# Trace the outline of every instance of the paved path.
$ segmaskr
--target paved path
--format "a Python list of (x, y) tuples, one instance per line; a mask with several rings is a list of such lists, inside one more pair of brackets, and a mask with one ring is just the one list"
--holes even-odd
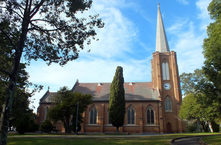
[(175, 139), (173, 143), (171, 144), (174, 145), (201, 145), (199, 142), (199, 141), (201, 137), (189, 137), (185, 138)]

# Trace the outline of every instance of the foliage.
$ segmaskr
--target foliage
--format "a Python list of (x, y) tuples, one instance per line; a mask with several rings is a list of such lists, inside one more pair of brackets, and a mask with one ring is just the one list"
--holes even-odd
[(30, 131), (34, 131), (38, 130), (38, 125), (34, 122), (34, 118), (35, 116), (31, 111), (33, 110), (27, 110), (29, 111), (25, 111), (27, 112), (25, 113), (15, 120), (16, 124), (15, 122), (16, 131), (17, 130), (19, 134), (24, 134), (26, 132)]
[(198, 82), (199, 82), (205, 78), (205, 77), (202, 72), (202, 70), (198, 69), (197, 69), (193, 71), (195, 72), (193, 73), (185, 73), (185, 72), (180, 75), (180, 79), (181, 85), (182, 83), (181, 89), (184, 93), (184, 96), (191, 93), (195, 93), (196, 88), (195, 88)]
[(53, 126), (50, 120), (48, 119), (47, 119), (42, 123), (41, 128), (42, 131), (44, 128), (48, 128), (53, 127)]
[(91, 39), (95, 39), (96, 31), (95, 33), (94, 27), (102, 28), (104, 25), (100, 19), (98, 19), (98, 15), (93, 16), (89, 16), (89, 18), (78, 18), (76, 13), (88, 10), (91, 6), (93, 0), (56, 0), (58, 1), (50, 0), (19, 0), (21, 1), (13, 0), (3, 0), (0, 4), (0, 33), (1, 39), (0, 50), (2, 49), (11, 55), (11, 66), (9, 70), (2, 68), (0, 70), (5, 75), (9, 76), (9, 78), (6, 92), (5, 90), (4, 107), (2, 113), (2, 120), (0, 136), (0, 144), (2, 145), (7, 143), (7, 134), (12, 106), (14, 91), (15, 91), (21, 57), (24, 56), (27, 61), (41, 59), (50, 64), (54, 62), (64, 66), (67, 62), (78, 58), (79, 51), (84, 48), (84, 43), (91, 44)]
[(184, 97), (183, 100), (179, 114), (179, 115), (181, 119), (194, 120), (200, 124), (205, 132), (207, 132), (208, 124), (210, 120), (207, 117), (207, 109), (203, 108), (206, 106), (201, 105), (203, 104), (198, 103), (197, 96), (196, 95), (191, 93)]
[[(40, 90), (42, 87), (43, 86), (39, 86), (28, 81), (29, 76), (27, 72), (25, 71), (26, 67), (26, 64), (21, 63), (19, 67), (18, 75), (15, 92), (13, 99), (12, 109), (10, 119), (10, 125), (8, 126), (15, 126), (16, 122), (17, 119), (29, 110), (31, 111), (29, 108), (29, 104), (31, 103), (29, 100), (38, 89)], [(1, 75), (0, 84), (5, 84), (3, 85), (2, 85), (2, 89), (0, 89), (0, 94), (2, 94), (0, 97), (3, 99), (0, 99), (0, 106), (2, 106), (4, 102), (4, 98), (9, 78), (7, 76)], [(33, 86), (35, 87), (33, 91), (31, 92), (27, 91), (28, 88)], [(2, 107), (0, 107), (0, 112), (2, 112)], [(0, 67), (1, 69), (1, 65)], [(7, 64), (7, 61), (6, 62)]]
[(125, 98), (124, 83), (123, 72), (123, 68), (119, 66), (118, 66), (110, 88), (109, 108), (109, 115), (112, 125), (117, 128), (117, 131), (119, 131), (119, 127), (121, 127), (122, 126), (124, 122), (125, 108)]
[(69, 123), (70, 125), (71, 115), (74, 122), (76, 119), (76, 115), (77, 109), (76, 105), (79, 101), (79, 112), (78, 119), (79, 123), (82, 123), (83, 121), (82, 113), (84, 112), (89, 104), (92, 104), (92, 96), (88, 94), (83, 94), (78, 92), (74, 92), (74, 93), (66, 87), (61, 87), (57, 94), (57, 95), (52, 97), (51, 100), (53, 100), (56, 104), (56, 106), (49, 110), (48, 115), (49, 118), (56, 122), (59, 120), (63, 122), (65, 128), (65, 132), (68, 133), (71, 131), (70, 128)]
[(189, 132), (203, 132), (203, 129), (201, 125), (197, 122), (194, 120), (190, 120), (192, 121), (187, 121), (186, 126), (186, 131)]
[(217, 92), (212, 82), (209, 81), (205, 76), (202, 71), (202, 70), (197, 69), (193, 71), (195, 72), (193, 73), (182, 73), (180, 77), (181, 78), (182, 88), (184, 90), (184, 94), (186, 95), (183, 100), (183, 102), (181, 106), (180, 115), (181, 118), (189, 120), (196, 119), (199, 124), (201, 124), (204, 131), (207, 131), (207, 127), (210, 122), (214, 121), (218, 121), (220, 117), (220, 106), (218, 101), (217, 100), (217, 95), (213, 92)]
[(215, 20), (211, 23), (209, 25), (207, 28), (207, 32), (208, 38), (206, 38), (204, 39), (203, 48), (203, 52), (205, 59), (204, 64), (206, 65), (203, 67), (203, 71), (208, 80), (212, 82), (213, 88), (213, 92), (211, 93), (215, 101), (216, 101), (219, 103), (221, 103), (221, 98), (220, 94), (221, 90), (221, 85), (220, 81), (221, 77), (221, 46), (220, 36), (221, 38), (221, 16), (220, 18), (221, 10), (221, 5), (220, 1), (214, 0), (212, 0), (208, 7), (208, 9), (211, 19)]
[(192, 124), (188, 123), (186, 126), (187, 132), (196, 132), (197, 128), (198, 127), (194, 124)]

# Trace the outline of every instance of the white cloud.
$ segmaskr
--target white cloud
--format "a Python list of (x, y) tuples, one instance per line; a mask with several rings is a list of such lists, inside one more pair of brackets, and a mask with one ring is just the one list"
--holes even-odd
[(57, 64), (52, 64), (51, 66), (47, 66), (43, 61), (32, 62), (31, 67), (28, 67), (28, 71), (30, 74), (30, 81), (35, 83), (44, 85), (44, 90), (41, 91), (41, 93), (36, 93), (35, 97), (36, 99), (34, 105), (38, 107), (39, 100), (47, 90), (48, 86), (50, 86), (50, 91), (54, 92), (58, 90), (60, 87), (65, 86), (72, 88), (78, 78), (80, 82), (111, 82), (115, 73), (116, 68), (118, 65), (123, 67), (124, 71), (124, 75), (125, 81), (143, 81), (143, 78), (150, 78), (151, 71), (143, 68), (151, 68), (145, 61), (137, 61), (127, 57), (127, 53), (132, 53), (131, 46), (131, 41), (136, 38), (137, 32), (136, 28), (133, 23), (124, 16), (118, 7), (123, 5), (128, 6), (130, 5), (125, 3), (127, 2), (116, 0), (109, 1), (104, 0), (98, 1), (94, 1), (92, 7), (89, 11), (82, 14), (78, 14), (78, 16), (83, 16), (87, 17), (89, 15), (100, 14), (100, 16), (105, 23), (105, 27), (101, 29), (96, 29), (97, 35), (100, 41), (92, 41), (91, 45), (85, 47), (86, 50), (91, 49), (90, 54), (85, 51), (80, 52), (80, 58), (61, 67)]
[(177, 0), (180, 2), (185, 5), (189, 4), (190, 3), (186, 0)]
[(203, 66), (204, 58), (202, 52), (203, 51), (202, 47), (203, 43), (203, 39), (206, 38), (206, 26), (208, 26), (209, 22), (210, 22), (208, 13), (206, 9), (210, 1), (211, 0), (200, 0), (196, 2), (196, 5), (199, 10), (198, 19), (199, 22), (193, 21), (192, 19), (188, 18), (181, 18), (177, 20), (177, 22), (168, 29), (168, 32), (172, 34), (172, 40), (170, 41), (170, 45), (177, 53), (177, 54), (179, 69), (180, 74), (184, 72), (193, 72), (194, 69), (200, 68)]
[(211, 1), (212, 0), (198, 0), (196, 3), (196, 5), (200, 12), (198, 15), (198, 19), (201, 20), (201, 30), (205, 31), (206, 30), (209, 23), (211, 22), (210, 17), (208, 13), (207, 8), (209, 4)]

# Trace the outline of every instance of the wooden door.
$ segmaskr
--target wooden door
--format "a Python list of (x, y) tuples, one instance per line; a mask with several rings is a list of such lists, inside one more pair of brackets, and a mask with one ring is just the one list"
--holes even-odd
[(169, 123), (167, 123), (167, 133), (172, 133), (171, 124)]

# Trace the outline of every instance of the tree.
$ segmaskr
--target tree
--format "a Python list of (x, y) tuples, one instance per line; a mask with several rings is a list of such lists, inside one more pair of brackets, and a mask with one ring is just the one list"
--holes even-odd
[(117, 128), (117, 132), (119, 132), (119, 127), (121, 127), (122, 126), (124, 122), (125, 108), (125, 98), (124, 83), (123, 72), (123, 68), (119, 66), (118, 66), (110, 88), (109, 108), (109, 115), (112, 125)]
[(208, 7), (208, 9), (211, 19), (215, 20), (211, 23), (209, 25), (207, 28), (207, 32), (208, 38), (206, 38), (204, 39), (203, 48), (203, 52), (205, 59), (204, 63), (205, 65), (203, 68), (204, 73), (210, 82), (211, 81), (216, 89), (216, 92), (217, 100), (221, 101), (220, 91), (221, 93), (221, 81), (220, 83), (221, 75), (221, 46), (220, 36), (221, 37), (221, 12), (221, 5), (220, 1), (214, 0), (212, 0)]
[(220, 107), (219, 103), (216, 98), (217, 98), (216, 93), (216, 89), (213, 84), (208, 80), (202, 72), (203, 71), (198, 69), (194, 70), (194, 73), (182, 73), (180, 77), (181, 78), (182, 88), (184, 90), (184, 94), (185, 96), (182, 103), (180, 113), (180, 118), (190, 120), (194, 119), (200, 124), (201, 124), (202, 127), (206, 132), (208, 124), (211, 126), (211, 122), (217, 121), (215, 122), (217, 122), (220, 116)]
[[(34, 95), (34, 92), (39, 90), (43, 87), (41, 86), (39, 86), (28, 81), (29, 76), (27, 72), (25, 71), (26, 65), (22, 63), (21, 63), (19, 67), (18, 74), (18, 80), (16, 84), (15, 95), (14, 93), (13, 100), (12, 109), (10, 119), (10, 125), (8, 126), (16, 126), (16, 121), (17, 123), (19, 118), (20, 119), (23, 114), (27, 114), (26, 112), (29, 110), (32, 112), (29, 108), (29, 104), (32, 103), (28, 100)], [(0, 85), (2, 89), (0, 89), (0, 94), (2, 94), (0, 97), (1, 97), (0, 102), (0, 112), (2, 111), (1, 107), (4, 103), (4, 99), (5, 93), (8, 83), (9, 77), (5, 76), (0, 73)], [(31, 92), (27, 91), (29, 87), (32, 87), (35, 86), (34, 88), (36, 88)], [(5, 64), (11, 64), (9, 59), (5, 59)], [(4, 67), (4, 65), (2, 66), (0, 66), (0, 68)], [(12, 67), (9, 65), (8, 65), (8, 67)], [(0, 59), (1, 62), (3, 60), (1, 59)], [(4, 57), (6, 58), (5, 55)]]
[[(204, 38), (203, 48), (203, 52), (205, 59), (203, 68), (203, 72), (208, 80), (211, 82), (212, 86), (210, 89), (212, 88), (211, 95), (213, 99), (210, 99), (213, 101), (219, 103), (217, 104), (221, 104), (221, 81), (220, 83), (221, 75), (221, 46), (221, 42), (219, 38), (221, 37), (221, 11), (221, 2), (217, 0), (212, 0), (209, 5), (208, 7), (209, 15), (210, 13), (210, 18), (214, 20), (215, 21), (211, 22), (207, 28), (207, 32), (208, 38)], [(221, 105), (217, 108), (220, 113), (221, 114)], [(219, 119), (220, 121), (220, 117), (221, 115), (220, 114)]]
[(184, 93), (183, 92), (184, 96), (195, 92), (196, 88), (195, 88), (198, 82), (202, 80), (204, 77), (205, 79), (205, 77), (202, 72), (202, 70), (198, 69), (197, 69), (193, 71), (195, 72), (193, 73), (185, 73), (185, 72), (180, 75), (180, 79), (181, 83), (182, 84), (181, 89)]
[(205, 132), (208, 132), (208, 127), (211, 122), (215, 120), (217, 113), (216, 115), (217, 109), (216, 109), (218, 104), (215, 102), (208, 106), (207, 107), (208, 103), (204, 103), (198, 101), (203, 100), (205, 101), (208, 97), (202, 94), (203, 95), (198, 95), (191, 93), (187, 95), (183, 98), (183, 100), (180, 111), (179, 116), (183, 119), (192, 120), (196, 120), (196, 122), (200, 124)]
[(48, 119), (47, 119), (42, 123), (41, 128), (41, 130), (43, 130), (47, 128), (52, 128), (53, 126), (50, 120)]
[(76, 92), (74, 92), (74, 93), (66, 87), (61, 87), (56, 96), (54, 96), (51, 98), (54, 102), (57, 105), (51, 109), (49, 109), (49, 111), (47, 115), (49, 118), (56, 122), (59, 120), (63, 122), (65, 129), (65, 133), (70, 133), (70, 126), (71, 116), (75, 123), (76, 123), (76, 115), (77, 109), (76, 105), (79, 101), (79, 112), (78, 119), (79, 123), (82, 123), (83, 121), (82, 113), (84, 112), (89, 104), (92, 104), (92, 96), (88, 94), (84, 94)]
[(19, 118), (17, 118), (14, 126), (16, 127), (16, 132), (17, 130), (19, 134), (24, 134), (26, 132), (32, 132), (38, 130), (39, 128), (38, 124), (36, 124), (34, 118), (35, 120), (35, 115), (32, 111), (34, 110), (29, 110), (31, 109), (27, 110), (24, 112), (23, 113), (20, 117), (19, 115)]
[(92, 3), (92, 0), (42, 0), (19, 0), (21, 1), (13, 0), (3, 0), (0, 4), (0, 31), (1, 41), (4, 45), (4, 49), (8, 50), (10, 48), (12, 59), (12, 68), (8, 71), (0, 68), (0, 71), (9, 77), (9, 83), (6, 90), (3, 110), (1, 115), (3, 120), (0, 133), (0, 145), (5, 145), (7, 142), (7, 137), (9, 122), (13, 100), (13, 97), (16, 85), (20, 60), (23, 55), (28, 62), (32, 60), (42, 59), (50, 65), (52, 63), (58, 63), (64, 66), (67, 62), (78, 58), (79, 49), (84, 49), (84, 43), (91, 44), (91, 36), (94, 40), (96, 34), (94, 27), (102, 28), (104, 25), (100, 19), (98, 19), (98, 15), (88, 17), (88, 19), (84, 18), (79, 18), (76, 16), (77, 12), (82, 12), (89, 9)]

